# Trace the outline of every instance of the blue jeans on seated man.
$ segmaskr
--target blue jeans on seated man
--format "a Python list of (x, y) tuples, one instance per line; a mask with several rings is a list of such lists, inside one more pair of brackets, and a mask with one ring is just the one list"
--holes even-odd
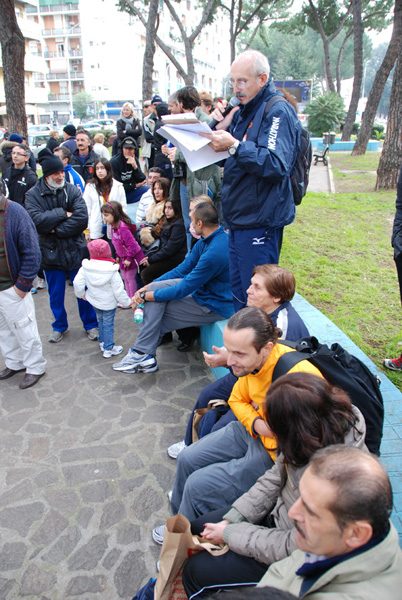
[[(232, 391), (233, 387), (237, 381), (237, 377), (230, 371), (228, 374), (214, 381), (201, 390), (201, 391), (188, 421), (184, 442), (185, 441), (186, 447), (193, 443), (192, 434), (192, 429), (194, 414), (195, 410), (207, 407), (210, 400), (219, 399), (228, 401)], [(227, 425), (227, 424), (232, 421), (237, 419), (231, 410), (220, 419), (214, 426), (211, 431), (216, 431)]]
[(98, 339), (99, 343), (103, 343), (103, 350), (112, 350), (114, 346), (114, 320), (116, 309), (105, 310), (94, 308), (98, 319)]
[[(78, 271), (78, 269), (68, 271), (60, 270), (45, 270), (44, 273), (48, 288), (50, 306), (55, 320), (52, 324), (53, 331), (65, 332), (68, 328), (67, 314), (64, 305), (65, 295), (66, 273), (67, 273), (72, 283)], [(77, 298), (79, 312), (85, 331), (98, 327), (96, 314), (92, 305), (88, 302), (80, 298)]]

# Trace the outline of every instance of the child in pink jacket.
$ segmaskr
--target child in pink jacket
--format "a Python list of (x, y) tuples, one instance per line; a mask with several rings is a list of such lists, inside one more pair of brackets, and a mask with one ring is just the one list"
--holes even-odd
[(119, 264), (127, 293), (131, 299), (137, 290), (137, 284), (136, 277), (140, 262), (145, 256), (132, 231), (133, 226), (129, 217), (123, 210), (121, 204), (115, 201), (111, 201), (102, 205), (101, 210), (105, 223), (111, 226), (111, 240), (116, 252), (116, 260)]

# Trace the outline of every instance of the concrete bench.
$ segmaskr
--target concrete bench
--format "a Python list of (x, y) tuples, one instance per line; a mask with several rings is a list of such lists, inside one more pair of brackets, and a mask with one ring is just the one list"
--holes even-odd
[[(394, 495), (394, 509), (392, 517), (393, 522), (399, 534), (400, 542), (402, 547), (402, 394), (388, 378), (384, 373), (379, 371), (374, 363), (331, 321), (316, 308), (297, 293), (292, 303), (303, 319), (311, 335), (315, 336), (322, 343), (330, 344), (337, 342), (349, 352), (362, 360), (372, 372), (381, 378), (381, 390), (384, 400), (385, 411), (384, 432), (381, 448), (381, 460), (389, 475), (392, 483)], [(200, 342), (202, 349), (211, 352), (212, 345), (219, 346), (223, 345), (222, 334), (227, 321), (226, 320), (201, 327), (201, 335)], [(226, 374), (227, 370), (223, 368), (210, 369), (216, 378)]]

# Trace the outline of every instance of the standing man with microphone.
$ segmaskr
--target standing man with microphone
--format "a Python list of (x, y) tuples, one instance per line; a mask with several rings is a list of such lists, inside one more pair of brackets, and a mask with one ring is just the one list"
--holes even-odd
[(267, 103), (276, 95), (280, 95), (269, 76), (269, 64), (265, 56), (257, 51), (249, 50), (239, 55), (231, 66), (231, 80), (234, 92), (240, 104), (231, 109), (225, 118), (217, 108), (211, 116), (219, 122), (213, 134), (201, 134), (211, 139), (210, 146), (217, 152), (227, 150), (230, 155), (225, 164), (222, 188), (222, 203), (224, 220), (229, 228), (230, 273), (233, 297), (236, 310), (243, 308), (247, 302), (247, 292), (254, 267), (263, 264), (278, 264), (284, 227), (295, 219), (295, 208), (290, 177), (296, 160), (301, 134), (301, 126), (294, 108), (285, 100), (274, 103), (267, 112)]

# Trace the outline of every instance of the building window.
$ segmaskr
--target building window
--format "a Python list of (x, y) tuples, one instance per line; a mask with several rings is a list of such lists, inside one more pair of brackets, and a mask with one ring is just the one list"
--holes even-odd
[(90, 41), (89, 44), (91, 47), (95, 44), (94, 43), (93, 41)]

